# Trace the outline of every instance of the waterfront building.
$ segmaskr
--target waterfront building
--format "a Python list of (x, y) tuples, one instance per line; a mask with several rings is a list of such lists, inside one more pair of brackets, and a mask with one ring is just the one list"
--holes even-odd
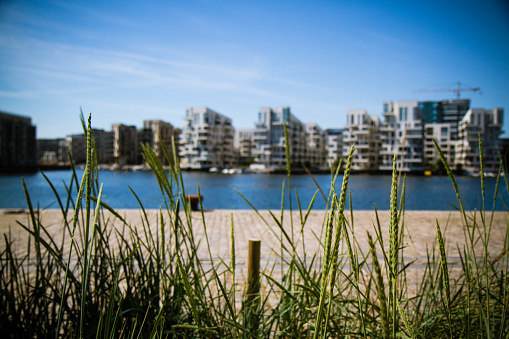
[(0, 111), (0, 166), (5, 169), (23, 167), (31, 167), (36, 165), (36, 127), (32, 123), (30, 117), (21, 116)]
[(453, 130), (454, 128), (452, 124), (446, 123), (434, 123), (430, 124), (425, 124), (424, 155), (424, 164), (427, 170), (436, 170), (442, 166), (439, 154), (433, 141), (434, 138), (451, 168), (455, 168), (455, 150), (457, 142), (452, 140)]
[(504, 112), (502, 108), (496, 108), (491, 110), (479, 109), (470, 109), (460, 122), (458, 132), (459, 139), (456, 148), (456, 166), (469, 173), (474, 175), (478, 175), (480, 171), (479, 144), (479, 134), (482, 140), (485, 172), (490, 173), (496, 173), (499, 167), (503, 146), (499, 137), (502, 133), (503, 117)]
[(432, 139), (434, 138), (440, 146), (449, 162), (450, 166), (454, 168), (455, 150), (458, 138), (458, 126), (470, 107), (470, 99), (458, 99), (456, 100), (428, 101), (424, 102), (419, 102), (419, 109), (425, 124), (425, 154), (424, 158), (425, 166), (429, 169), (436, 168), (436, 164), (440, 161)]
[(59, 147), (60, 143), (65, 139), (59, 138), (57, 139), (37, 139), (36, 142), (37, 153), (36, 159), (39, 164), (54, 164), (58, 162)]
[[(74, 163), (79, 164), (86, 163), (87, 157), (87, 140), (85, 134), (76, 134), (72, 135), (68, 135), (65, 139), (53, 139), (59, 144), (56, 153), (56, 161), (69, 164), (70, 160), (68, 154), (68, 150), (71, 155)], [(95, 148), (95, 154), (98, 164), (109, 164), (113, 163), (113, 133), (99, 129), (91, 129), (94, 140)], [(43, 145), (47, 143), (44, 141)]]
[(423, 102), (419, 102), (419, 108), (425, 124), (437, 124), (444, 123), (450, 125), (450, 136), (451, 140), (458, 140), (458, 125), (470, 108), (470, 99), (458, 99), (456, 100), (429, 101)]
[(258, 121), (255, 122), (255, 129), (253, 138), (255, 147), (252, 153), (258, 168), (263, 168), (267, 170), (282, 169), (286, 168), (286, 156), (284, 126), (286, 122), (290, 149), (290, 160), (293, 166), (301, 167), (304, 163), (306, 155), (305, 150), (306, 146), (305, 129), (304, 124), (291, 113), (289, 107), (273, 108), (266, 107), (260, 109), (258, 113)]
[(347, 123), (343, 132), (343, 158), (347, 158), (352, 145), (354, 145), (354, 151), (352, 163), (352, 169), (360, 171), (374, 171), (378, 169), (379, 162), (380, 142), (380, 119), (374, 115), (370, 115), (363, 109), (347, 110)]
[(182, 132), (180, 135), (180, 153), (181, 167), (184, 169), (209, 169), (213, 167), (222, 168), (230, 168), (234, 166), (234, 153), (233, 146), (234, 132), (231, 119), (206, 107), (187, 109), (186, 115)]
[[(139, 140), (138, 145), (142, 143), (147, 145), (152, 148), (156, 156), (161, 162), (164, 165), (168, 165), (167, 158), (163, 150), (161, 143), (162, 141), (171, 157), (173, 154), (173, 141), (174, 139), (176, 149), (178, 154), (180, 128), (176, 128), (170, 123), (159, 120), (145, 120), (143, 123), (143, 129), (137, 132)], [(140, 156), (142, 149), (140, 146)]]
[(386, 101), (383, 105), (383, 110), (382, 114), (385, 120), (381, 123), (380, 130), (380, 138), (381, 142), (380, 155), (380, 161), (379, 168), (382, 170), (392, 170), (392, 162), (394, 155), (396, 151), (396, 146), (398, 142), (396, 135), (397, 124), (396, 121), (396, 116), (394, 113), (394, 105), (392, 101)]
[(340, 159), (342, 158), (343, 146), (343, 129), (325, 129), (326, 141), (327, 163), (330, 168), (334, 168), (334, 165), (339, 164)]
[(111, 131), (107, 131), (100, 129), (92, 129), (92, 135), (94, 139), (96, 152), (96, 156), (98, 164), (112, 164), (114, 161), (114, 136)]
[(385, 101), (383, 114), (385, 118), (381, 131), (382, 135), (381, 155), (382, 159), (379, 169), (384, 170), (392, 170), (393, 164), (393, 155), (397, 154), (397, 169), (406, 172), (424, 170), (424, 122), (417, 101), (400, 101), (394, 103)]
[(59, 144), (58, 160), (67, 164), (70, 163), (69, 154), (71, 155), (73, 163), (77, 164), (81, 164), (86, 163), (87, 155), (87, 142), (86, 138), (84, 134), (76, 134), (74, 135), (69, 135), (61, 142)]
[(314, 123), (306, 123), (304, 124), (306, 135), (306, 149), (305, 164), (308, 168), (315, 169), (323, 169), (327, 168), (327, 140), (326, 135), (322, 128), (318, 124)]
[(135, 125), (126, 125), (119, 123), (113, 124), (111, 128), (113, 137), (113, 158), (116, 165), (120, 166), (129, 165), (133, 165), (138, 164), (139, 159), (138, 154), (138, 144), (137, 131)]
[(246, 165), (254, 161), (253, 155), (253, 151), (256, 145), (253, 138), (255, 130), (253, 129), (244, 129), (240, 130), (236, 130), (234, 140), (234, 148), (237, 152), (238, 164)]

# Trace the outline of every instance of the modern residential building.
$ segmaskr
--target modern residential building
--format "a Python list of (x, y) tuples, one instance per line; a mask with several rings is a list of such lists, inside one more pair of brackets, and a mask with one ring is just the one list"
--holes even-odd
[(36, 127), (32, 123), (30, 117), (21, 116), (0, 111), (0, 166), (4, 169), (15, 168), (32, 167), (36, 165)]
[(342, 158), (343, 148), (343, 129), (326, 129), (325, 132), (327, 143), (326, 147), (327, 157), (327, 165), (331, 168)]
[[(155, 154), (163, 165), (168, 165), (168, 161), (160, 142), (162, 142), (172, 157), (173, 155), (173, 139), (175, 142), (175, 147), (178, 154), (180, 129), (176, 128), (170, 123), (159, 120), (145, 120), (143, 123), (143, 129), (139, 131), (138, 136), (142, 138), (138, 144), (144, 143), (153, 149)], [(141, 152), (141, 145), (140, 150)]]
[(455, 157), (455, 148), (458, 138), (458, 126), (470, 107), (470, 100), (466, 99), (459, 99), (455, 100), (429, 101), (423, 102), (419, 102), (419, 109), (425, 124), (425, 149), (424, 162), (427, 169), (434, 169), (439, 161), (439, 157), (433, 142), (433, 138), (436, 140), (448, 160), (451, 167), (455, 167), (454, 161)]
[(484, 170), (488, 173), (494, 173), (498, 171), (501, 156), (503, 151), (502, 140), (498, 137), (502, 134), (503, 116), (504, 111), (501, 107), (489, 110), (481, 109), (470, 109), (463, 118), (460, 123), (458, 133), (459, 138), (456, 148), (456, 166), (474, 175), (478, 175), (480, 171), (480, 167), (479, 134), (482, 140), (484, 159)]
[(237, 152), (238, 164), (248, 164), (254, 161), (253, 155), (253, 151), (255, 147), (254, 138), (253, 140), (255, 129), (244, 129), (242, 130), (236, 130), (235, 133), (234, 144), (234, 148)]
[(324, 169), (328, 168), (327, 159), (327, 140), (326, 135), (322, 128), (318, 124), (314, 123), (305, 123), (306, 139), (307, 142), (306, 147), (306, 151), (305, 164), (308, 168), (317, 169)]
[(352, 170), (363, 171), (377, 171), (379, 163), (380, 141), (380, 121), (378, 116), (370, 115), (363, 109), (347, 110), (347, 123), (343, 132), (343, 158), (347, 159), (351, 146), (354, 145), (354, 151), (352, 163)]
[(135, 125), (126, 125), (118, 123), (119, 124), (112, 124), (111, 130), (113, 137), (113, 155), (114, 163), (119, 166), (130, 165), (135, 165), (139, 163), (138, 150), (138, 144), (137, 131)]
[(458, 125), (470, 108), (470, 99), (458, 99), (456, 100), (429, 101), (419, 102), (419, 108), (425, 124), (438, 124), (442, 123), (449, 124), (451, 132), (450, 135), (452, 140), (457, 140), (458, 136)]
[(213, 167), (222, 168), (230, 168), (234, 166), (234, 153), (233, 146), (234, 132), (231, 119), (206, 107), (187, 109), (186, 115), (183, 128), (180, 139), (180, 153), (181, 167), (184, 169), (209, 169)]
[(256, 164), (268, 170), (282, 169), (286, 167), (286, 155), (284, 125), (286, 122), (290, 149), (290, 161), (293, 166), (302, 166), (306, 158), (306, 136), (304, 124), (291, 113), (289, 107), (283, 107), (275, 109), (266, 107), (260, 109), (258, 115), (258, 121), (255, 122), (255, 129), (253, 139), (256, 146), (253, 152)]
[(424, 171), (424, 122), (417, 101), (401, 101), (393, 103), (385, 101), (383, 114), (385, 118), (381, 131), (382, 135), (382, 140), (381, 151), (382, 161), (379, 167), (380, 170), (392, 170), (393, 164), (393, 156), (397, 153), (397, 168), (403, 172), (420, 171)]
[(424, 156), (424, 164), (426, 169), (435, 170), (441, 167), (439, 154), (433, 141), (434, 140), (436, 141), (451, 168), (455, 168), (455, 157), (456, 153), (455, 150), (457, 142), (452, 140), (453, 129), (453, 125), (448, 123), (431, 123), (429, 124), (425, 124)]

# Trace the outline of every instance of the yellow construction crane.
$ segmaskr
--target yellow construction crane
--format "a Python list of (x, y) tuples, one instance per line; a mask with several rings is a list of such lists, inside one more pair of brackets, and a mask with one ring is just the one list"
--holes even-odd
[(451, 92), (451, 91), (456, 93), (458, 100), (460, 97), (460, 93), (463, 92), (467, 91), (478, 92), (482, 94), (479, 87), (474, 87), (462, 88), (460, 82), (458, 82), (456, 88), (449, 88), (429, 89), (423, 89), (412, 91), (415, 92)]

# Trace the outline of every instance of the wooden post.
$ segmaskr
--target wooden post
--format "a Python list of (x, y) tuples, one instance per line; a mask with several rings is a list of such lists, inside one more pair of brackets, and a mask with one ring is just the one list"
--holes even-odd
[[(261, 241), (256, 239), (248, 239), (248, 260), (247, 267), (248, 289), (248, 298), (253, 299), (259, 292), (260, 285), (259, 282), (260, 258)], [(252, 298), (251, 295), (255, 295)]]
[(259, 320), (258, 313), (260, 282), (260, 255), (261, 241), (256, 239), (248, 239), (248, 251), (247, 274), (247, 293), (245, 307), (245, 325), (251, 335), (247, 337), (255, 337), (253, 334), (258, 327)]

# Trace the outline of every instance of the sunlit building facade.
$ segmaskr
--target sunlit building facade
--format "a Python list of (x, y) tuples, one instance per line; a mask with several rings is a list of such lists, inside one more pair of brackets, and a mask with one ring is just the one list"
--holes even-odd
[(293, 166), (302, 166), (306, 158), (306, 138), (305, 125), (291, 113), (289, 107), (283, 107), (275, 109), (266, 107), (259, 110), (258, 119), (255, 123), (255, 129), (253, 138), (255, 145), (253, 152), (255, 162), (258, 166), (262, 166), (267, 170), (282, 169), (286, 167), (286, 159), (284, 125), (286, 122), (290, 149), (290, 160)]
[(484, 169), (486, 173), (497, 173), (500, 163), (500, 158), (503, 149), (501, 139), (499, 138), (502, 133), (503, 117), (504, 111), (501, 107), (489, 110), (483, 109), (470, 109), (463, 118), (460, 123), (458, 133), (459, 138), (456, 148), (456, 166), (469, 173), (474, 175), (478, 175), (480, 171), (480, 167), (479, 134), (482, 140), (484, 159)]
[(364, 109), (357, 109), (355, 110), (348, 110), (347, 115), (347, 123), (343, 132), (343, 158), (347, 159), (351, 146), (354, 145), (354, 151), (351, 169), (359, 171), (377, 171), (379, 163), (380, 141), (380, 119), (374, 115), (369, 115)]
[(204, 107), (187, 109), (184, 125), (180, 137), (180, 153), (181, 167), (185, 169), (209, 169), (214, 167), (221, 168), (232, 168), (235, 163), (235, 158), (233, 146), (234, 132), (231, 119), (208, 108)]
[(382, 161), (379, 167), (380, 170), (392, 170), (393, 166), (393, 155), (397, 154), (397, 169), (404, 172), (421, 171), (425, 170), (424, 161), (424, 122), (417, 101), (400, 101), (395, 103), (389, 102), (384, 103), (384, 110), (383, 114), (385, 119), (381, 129), (382, 137), (381, 153)]
[(306, 155), (305, 164), (308, 168), (313, 169), (323, 169), (327, 168), (327, 139), (326, 135), (324, 131), (318, 124), (314, 123), (305, 123), (306, 139)]

